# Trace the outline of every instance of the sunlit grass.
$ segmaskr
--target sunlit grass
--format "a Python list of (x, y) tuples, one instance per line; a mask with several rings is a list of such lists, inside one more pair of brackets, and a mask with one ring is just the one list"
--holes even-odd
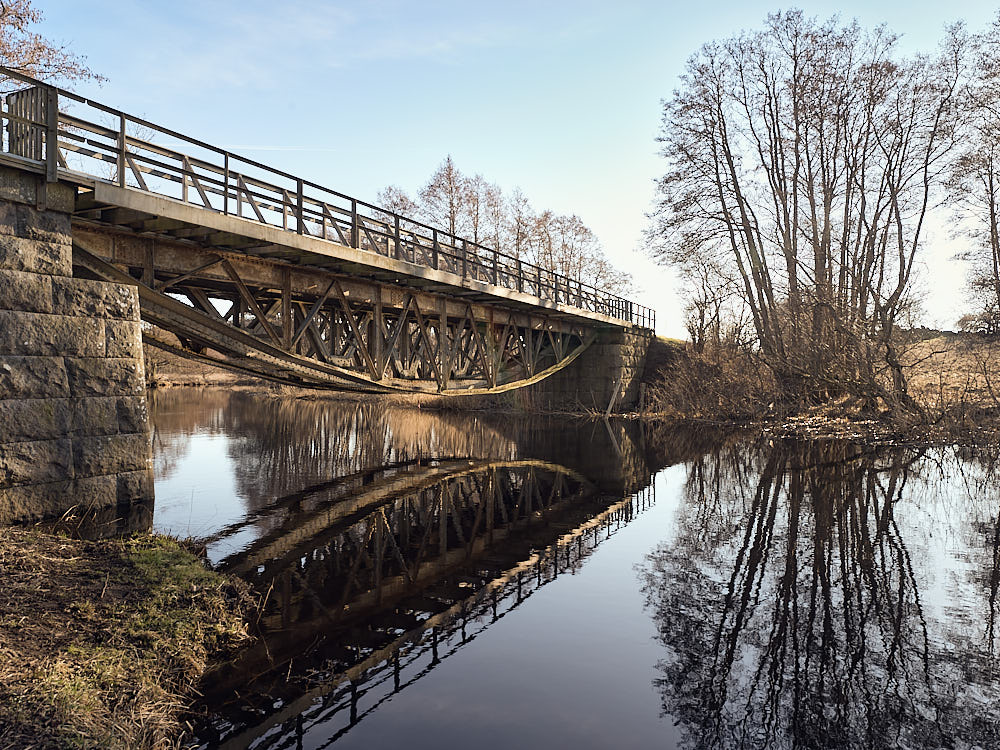
[(98, 542), (79, 542), (33, 530), (5, 529), (0, 530), (0, 560), (4, 561), (5, 586), (0, 631), (0, 734), (17, 743), (50, 747), (93, 748), (170, 747), (176, 743), (182, 729), (181, 714), (212, 654), (238, 645), (247, 639), (244, 614), (251, 603), (244, 587), (209, 570), (177, 540), (152, 534)]

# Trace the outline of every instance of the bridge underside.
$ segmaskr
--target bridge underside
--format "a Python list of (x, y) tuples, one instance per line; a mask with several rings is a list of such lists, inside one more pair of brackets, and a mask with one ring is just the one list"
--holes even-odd
[(582, 321), (488, 301), (464, 290), (430, 291), (405, 284), (336, 273), (329, 270), (227, 248), (200, 244), (77, 219), (73, 224), (74, 273), (138, 287), (142, 320), (155, 327), (144, 332), (144, 342), (182, 356), (287, 384), (363, 392), (417, 392), (462, 395), (493, 393), (530, 385), (570, 365), (594, 339), (596, 333)]

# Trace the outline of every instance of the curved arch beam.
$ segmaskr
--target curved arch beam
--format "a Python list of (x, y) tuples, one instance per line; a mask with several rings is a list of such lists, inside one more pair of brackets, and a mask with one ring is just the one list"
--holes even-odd
[[(503, 324), (475, 319), (471, 304), (465, 316), (435, 316), (421, 310), (412, 295), (387, 317), (395, 317), (387, 327), (380, 305), (377, 313), (353, 307), (335, 279), (311, 312), (300, 315), (298, 333), (283, 342), (274, 323), (231, 266), (226, 267), (233, 281), (233, 311), (240, 300), (246, 300), (252, 312), (246, 313), (263, 335), (233, 323), (242, 313), (221, 314), (200, 290), (192, 291), (192, 304), (186, 304), (166, 289), (171, 285), (149, 286), (74, 242), (74, 263), (102, 279), (138, 287), (142, 320), (176, 335), (180, 347), (145, 333), (144, 340), (151, 345), (192, 360), (289, 385), (369, 393), (417, 393), (446, 396), (488, 395), (530, 386), (570, 366), (595, 339), (594, 333), (538, 330), (514, 323), (510, 314)], [(317, 329), (313, 319), (334, 288), (340, 299), (327, 311), (325, 332)], [(300, 341), (307, 330), (312, 338), (311, 356), (302, 355)], [(280, 313), (293, 322), (294, 315), (286, 295)], [(345, 353), (333, 354), (337, 347), (346, 347)]]

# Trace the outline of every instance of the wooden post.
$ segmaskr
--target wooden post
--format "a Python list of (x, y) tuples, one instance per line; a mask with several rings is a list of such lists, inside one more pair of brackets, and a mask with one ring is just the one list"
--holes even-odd
[(230, 175), (229, 156), (228, 151), (224, 155), (224, 173), (223, 196), (223, 209), (224, 215), (229, 215), (229, 179)]
[(376, 371), (375, 380), (381, 380), (384, 374), (386, 363), (384, 345), (384, 316), (382, 294), (382, 289), (381, 285), (376, 285), (374, 290), (373, 303), (373, 318), (374, 336), (370, 337), (372, 350), (372, 357), (376, 364)]
[(297, 180), (297, 204), (296, 227), (297, 234), (304, 235), (304, 186), (303, 181), (301, 178)]
[(122, 188), (126, 187), (125, 172), (125, 153), (126, 139), (125, 124), (126, 122), (124, 114), (119, 115), (119, 124), (117, 164), (117, 170), (118, 186)]
[(439, 359), (439, 372), (441, 383), (441, 391), (448, 387), (451, 365), (451, 342), (448, 333), (447, 301), (445, 297), (441, 297), (439, 307), (438, 345)]
[(354, 198), (351, 202), (351, 247), (356, 249), (360, 248), (359, 225), (357, 202)]
[(432, 257), (432, 265), (435, 270), (439, 270), (439, 250), (438, 231), (434, 228), (432, 235), (433, 242)]
[(284, 348), (290, 349), (293, 332), (293, 326), (291, 304), (291, 270), (287, 267), (282, 269), (281, 307), (282, 325), (282, 339)]
[(617, 379), (606, 410), (605, 415), (606, 419), (610, 415), (618, 399), (622, 381), (624, 377), (624, 373), (620, 373)]
[(394, 215), (394, 240), (395, 258), (400, 260), (401, 254), (401, 250), (400, 246), (401, 242), (400, 231), (400, 219), (398, 215)]
[(46, 182), (58, 182), (58, 93), (56, 89), (50, 87), (45, 90), (47, 94), (46, 107)]
[(144, 264), (143, 268), (142, 283), (149, 287), (154, 287), (154, 272), (155, 268), (154, 249), (155, 240), (149, 239), (145, 242), (144, 249)]

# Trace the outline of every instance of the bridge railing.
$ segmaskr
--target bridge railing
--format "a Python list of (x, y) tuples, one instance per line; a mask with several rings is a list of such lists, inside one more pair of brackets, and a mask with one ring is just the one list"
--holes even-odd
[(209, 211), (240, 217), (289, 231), (442, 271), (647, 327), (655, 328), (655, 311), (570, 277), (469, 240), (155, 124), (0, 66), (0, 75), (28, 84), (29, 88), (7, 94), (0, 103), (0, 119), (3, 123), (3, 150), (9, 156), (45, 165), (48, 180), (55, 181), (61, 168), (128, 188), (162, 195)]

